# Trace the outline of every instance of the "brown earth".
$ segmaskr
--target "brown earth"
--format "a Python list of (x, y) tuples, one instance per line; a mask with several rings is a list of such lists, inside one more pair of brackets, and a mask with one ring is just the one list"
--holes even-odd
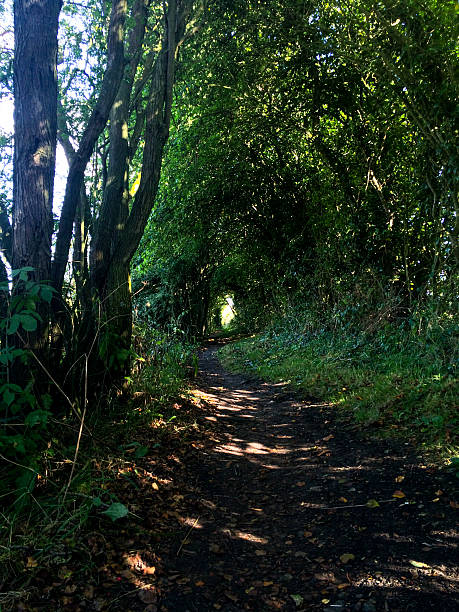
[(74, 555), (58, 567), (53, 585), (49, 567), (34, 581), (35, 595), (20, 604), (22, 610), (89, 610), (173, 612), (302, 610), (380, 612), (459, 611), (458, 530), (458, 480), (451, 474), (425, 465), (410, 443), (381, 441), (337, 420), (332, 406), (294, 398), (285, 386), (245, 379), (223, 371), (216, 356), (216, 346), (209, 345), (201, 352), (199, 377), (193, 404), (186, 404), (192, 426), (179, 436), (161, 440), (161, 446), (135, 462), (117, 493), (135, 515), (118, 521), (111, 526), (101, 520), (85, 538), (85, 555)]

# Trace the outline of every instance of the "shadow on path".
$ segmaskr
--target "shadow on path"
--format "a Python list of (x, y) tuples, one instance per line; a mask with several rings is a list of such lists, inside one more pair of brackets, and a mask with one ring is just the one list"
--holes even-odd
[(169, 572), (178, 576), (164, 579), (157, 609), (165, 611), (311, 610), (381, 612), (442, 610), (452, 612), (459, 610), (457, 595), (459, 588), (457, 533), (454, 529), (457, 512), (448, 501), (455, 483), (421, 465), (409, 445), (363, 440), (335, 422), (330, 406), (296, 400), (283, 385), (248, 381), (224, 371), (217, 360), (215, 347), (207, 347), (200, 356), (200, 384), (195, 393), (204, 409), (202, 419), (213, 428), (213, 444), (199, 447), (187, 462), (193, 493), (186, 497), (187, 512), (177, 553), (164, 560)]

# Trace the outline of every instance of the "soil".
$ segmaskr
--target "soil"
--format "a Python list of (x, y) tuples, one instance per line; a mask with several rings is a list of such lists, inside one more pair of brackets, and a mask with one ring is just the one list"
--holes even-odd
[(426, 465), (411, 443), (376, 439), (371, 431), (363, 432), (337, 418), (332, 406), (294, 397), (286, 386), (247, 379), (224, 371), (216, 357), (217, 346), (210, 344), (201, 351), (199, 376), (193, 403), (187, 406), (193, 424), (181, 437), (165, 440), (138, 463), (117, 493), (135, 515), (109, 525), (106, 520), (95, 526), (85, 543), (91, 563), (86, 567), (74, 557), (59, 567), (53, 586), (44, 588), (50, 570), (34, 582), (38, 593), (21, 604), (23, 610), (92, 610), (166, 612), (317, 610), (324, 612), (452, 612), (459, 611), (458, 530), (458, 479), (451, 473)]

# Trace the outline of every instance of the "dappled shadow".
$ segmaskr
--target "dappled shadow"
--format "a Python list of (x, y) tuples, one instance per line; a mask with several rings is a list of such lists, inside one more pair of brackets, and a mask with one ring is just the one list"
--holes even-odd
[(309, 609), (378, 611), (383, 610), (459, 610), (454, 594), (458, 586), (457, 559), (457, 532), (453, 531), (454, 511), (448, 503), (446, 485), (409, 457), (413, 449), (407, 444), (395, 448), (387, 443), (361, 440), (334, 424), (332, 410), (329, 406), (296, 400), (283, 385), (256, 383), (224, 372), (216, 360), (215, 349), (207, 348), (201, 355), (201, 385), (197, 394), (210, 412), (211, 423), (216, 425), (219, 440), (195, 456), (196, 498), (189, 501), (190, 515), (187, 524), (199, 517), (200, 530), (192, 529), (174, 563), (176, 571), (191, 580), (185, 585), (169, 585), (161, 601), (164, 610), (281, 610)]
[[(110, 610), (188, 611), (299, 610), (386, 612), (459, 610), (456, 594), (459, 586), (457, 565), (458, 535), (455, 529), (454, 484), (447, 475), (441, 475), (422, 465), (409, 444), (397, 444), (360, 438), (354, 430), (337, 423), (332, 408), (324, 404), (300, 401), (283, 385), (260, 383), (223, 372), (212, 347), (201, 353), (199, 384), (193, 395), (200, 406), (197, 424), (207, 432), (205, 438), (192, 443), (185, 459), (171, 453), (170, 479), (164, 474), (160, 490), (181, 498), (177, 511), (171, 511), (177, 527), (168, 535), (152, 541), (151, 533), (159, 519), (146, 516), (150, 495), (139, 501), (142, 519), (138, 534), (145, 527), (144, 551), (155, 551), (158, 573), (147, 577), (143, 587), (131, 578), (131, 589), (110, 604)], [(179, 468), (187, 481), (180, 496), (174, 492), (174, 473)], [(137, 535), (127, 558), (135, 558), (142, 539)], [(145, 468), (158, 476), (156, 463), (145, 457)], [(140, 603), (136, 594), (142, 587), (151, 598)]]

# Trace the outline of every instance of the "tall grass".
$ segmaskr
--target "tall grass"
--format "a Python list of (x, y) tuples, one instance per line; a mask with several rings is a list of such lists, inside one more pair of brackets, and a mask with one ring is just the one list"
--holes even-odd
[(458, 354), (458, 327), (451, 317), (430, 316), (425, 310), (409, 317), (397, 317), (393, 305), (384, 304), (370, 313), (358, 307), (319, 313), (311, 309), (290, 308), (283, 317), (277, 320), (261, 334), (223, 347), (220, 352), (223, 364), (233, 370), (248, 372), (272, 381), (285, 381), (304, 395), (311, 395), (335, 405), (340, 414), (385, 433), (398, 433), (407, 436), (428, 447), (440, 447), (451, 450), (457, 449), (459, 426), (458, 404), (459, 390), (457, 376)]

